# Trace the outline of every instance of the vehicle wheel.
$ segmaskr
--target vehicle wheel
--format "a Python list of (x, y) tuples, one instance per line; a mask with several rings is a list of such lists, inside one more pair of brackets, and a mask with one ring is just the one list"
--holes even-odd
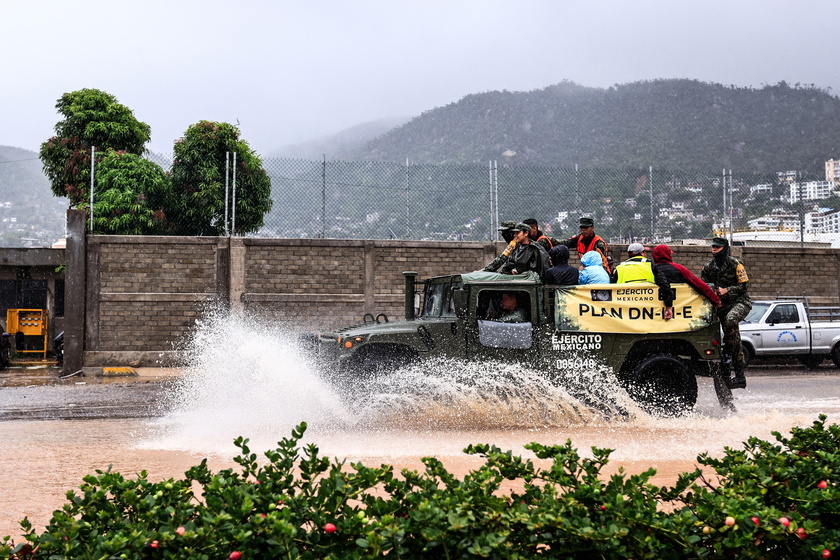
[(817, 369), (822, 362), (824, 358), (822, 355), (805, 355), (799, 357), (799, 361), (808, 369)]
[(696, 378), (691, 374), (683, 361), (676, 357), (664, 354), (654, 354), (643, 359), (626, 377), (625, 387), (631, 397), (645, 410), (654, 415), (670, 417), (685, 414), (695, 406), (698, 391)]
[(749, 344), (742, 343), (742, 350), (744, 358), (744, 366), (747, 367), (754, 357), (754, 352)]
[(840, 344), (837, 344), (832, 351), (831, 356), (833, 362), (836, 367), (840, 368)]
[(374, 344), (359, 349), (353, 358), (351, 367), (354, 372), (365, 375), (372, 375), (380, 373), (387, 373), (409, 364), (417, 359), (417, 353), (408, 347), (396, 344)]

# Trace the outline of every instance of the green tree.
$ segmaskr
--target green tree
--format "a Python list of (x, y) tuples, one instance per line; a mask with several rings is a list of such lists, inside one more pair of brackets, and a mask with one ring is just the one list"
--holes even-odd
[(158, 165), (134, 154), (109, 150), (96, 167), (96, 187), (93, 212), (94, 232), (99, 234), (148, 235), (160, 234), (164, 232), (165, 206), (167, 200), (171, 199), (171, 185), (169, 177)]
[(222, 235), (226, 233), (225, 214), (225, 174), (227, 153), (236, 154), (235, 210), (233, 206), (234, 187), (231, 179), (228, 190), (228, 230), (234, 234), (244, 234), (257, 231), (263, 226), (264, 215), (271, 209), (271, 183), (260, 158), (240, 137), (239, 129), (231, 124), (206, 121), (201, 121), (188, 128), (183, 138), (175, 143), (172, 173), (173, 197), (169, 220), (178, 235)]
[(56, 108), (64, 118), (55, 125), (56, 135), (42, 144), (40, 150), (40, 158), (54, 194), (60, 197), (66, 196), (73, 207), (82, 206), (89, 200), (90, 187), (91, 146), (101, 153), (109, 149), (140, 155), (144, 152), (144, 147), (150, 138), (150, 126), (137, 120), (130, 109), (120, 104), (114, 96), (98, 89), (83, 89), (74, 92), (66, 93), (57, 101)]

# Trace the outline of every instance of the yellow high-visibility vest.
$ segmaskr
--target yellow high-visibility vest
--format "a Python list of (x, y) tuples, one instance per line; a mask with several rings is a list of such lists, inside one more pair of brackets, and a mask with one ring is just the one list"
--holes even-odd
[(652, 269), (652, 262), (646, 258), (640, 257), (633, 257), (618, 265), (616, 269), (617, 273), (617, 283), (654, 282), (654, 277)]

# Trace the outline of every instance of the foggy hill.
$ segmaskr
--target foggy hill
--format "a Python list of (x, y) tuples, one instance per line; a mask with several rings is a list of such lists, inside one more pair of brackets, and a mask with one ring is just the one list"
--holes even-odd
[(757, 171), (798, 170), (822, 173), (824, 160), (840, 156), (840, 98), (813, 86), (791, 86), (783, 82), (758, 89), (677, 79), (634, 82), (607, 88), (584, 87), (568, 81), (529, 92), (493, 91), (468, 95), (457, 102), (425, 112), (403, 125), (339, 156), (347, 159), (423, 163), (480, 163), (496, 160), (522, 165), (608, 167), (658, 167), (676, 169)]
[(331, 135), (296, 144), (287, 145), (272, 151), (266, 156), (298, 159), (320, 160), (325, 154), (329, 158), (337, 154), (350, 153), (374, 139), (409, 121), (408, 117), (381, 119), (360, 124)]
[(49, 183), (42, 169), (42, 165), (37, 153), (29, 150), (6, 146), (0, 146), (0, 247), (48, 247), (64, 236), (66, 210), (68, 206), (67, 199), (55, 197), (50, 190)]

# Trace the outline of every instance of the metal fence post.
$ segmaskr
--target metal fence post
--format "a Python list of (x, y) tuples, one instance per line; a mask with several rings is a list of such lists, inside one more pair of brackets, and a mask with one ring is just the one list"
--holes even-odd
[(327, 166), (325, 153), (323, 155), (322, 168), (321, 201), (322, 205), (321, 212), (321, 237), (323, 240), (326, 236), (325, 232), (326, 228), (326, 172)]
[(224, 231), (226, 237), (230, 237), (229, 222), (229, 196), (230, 152), (227, 150), (225, 157), (225, 188), (224, 195), (225, 199), (224, 214)]
[(732, 243), (733, 239), (734, 228), (733, 224), (734, 214), (734, 195), (732, 173), (731, 167), (728, 174), (729, 196), (729, 236), (730, 244)]
[(94, 232), (94, 191), (95, 169), (95, 146), (91, 146), (91, 169), (90, 192), (90, 233), (93, 234)]
[(490, 210), (489, 215), (490, 220), (489, 237), (490, 241), (497, 241), (497, 232), (496, 232), (498, 216), (498, 201), (494, 187), (495, 187), (494, 162), (495, 161), (491, 160), (488, 162), (489, 180)]
[(410, 164), (408, 159), (406, 159), (405, 172), (405, 193), (406, 215), (406, 235), (405, 239), (411, 239), (411, 225), (410, 196), (409, 183), (410, 179), (409, 166)]
[(652, 166), (649, 166), (649, 190), (650, 212), (650, 239), (653, 240), (655, 236), (654, 217), (654, 205), (653, 182), (653, 177)]
[(235, 151), (233, 152), (232, 163), (233, 170), (232, 177), (232, 202), (231, 204), (232, 208), (231, 215), (232, 213), (231, 224), (231, 234), (235, 235), (236, 229), (236, 174), (237, 176), (236, 169), (237, 152)]

